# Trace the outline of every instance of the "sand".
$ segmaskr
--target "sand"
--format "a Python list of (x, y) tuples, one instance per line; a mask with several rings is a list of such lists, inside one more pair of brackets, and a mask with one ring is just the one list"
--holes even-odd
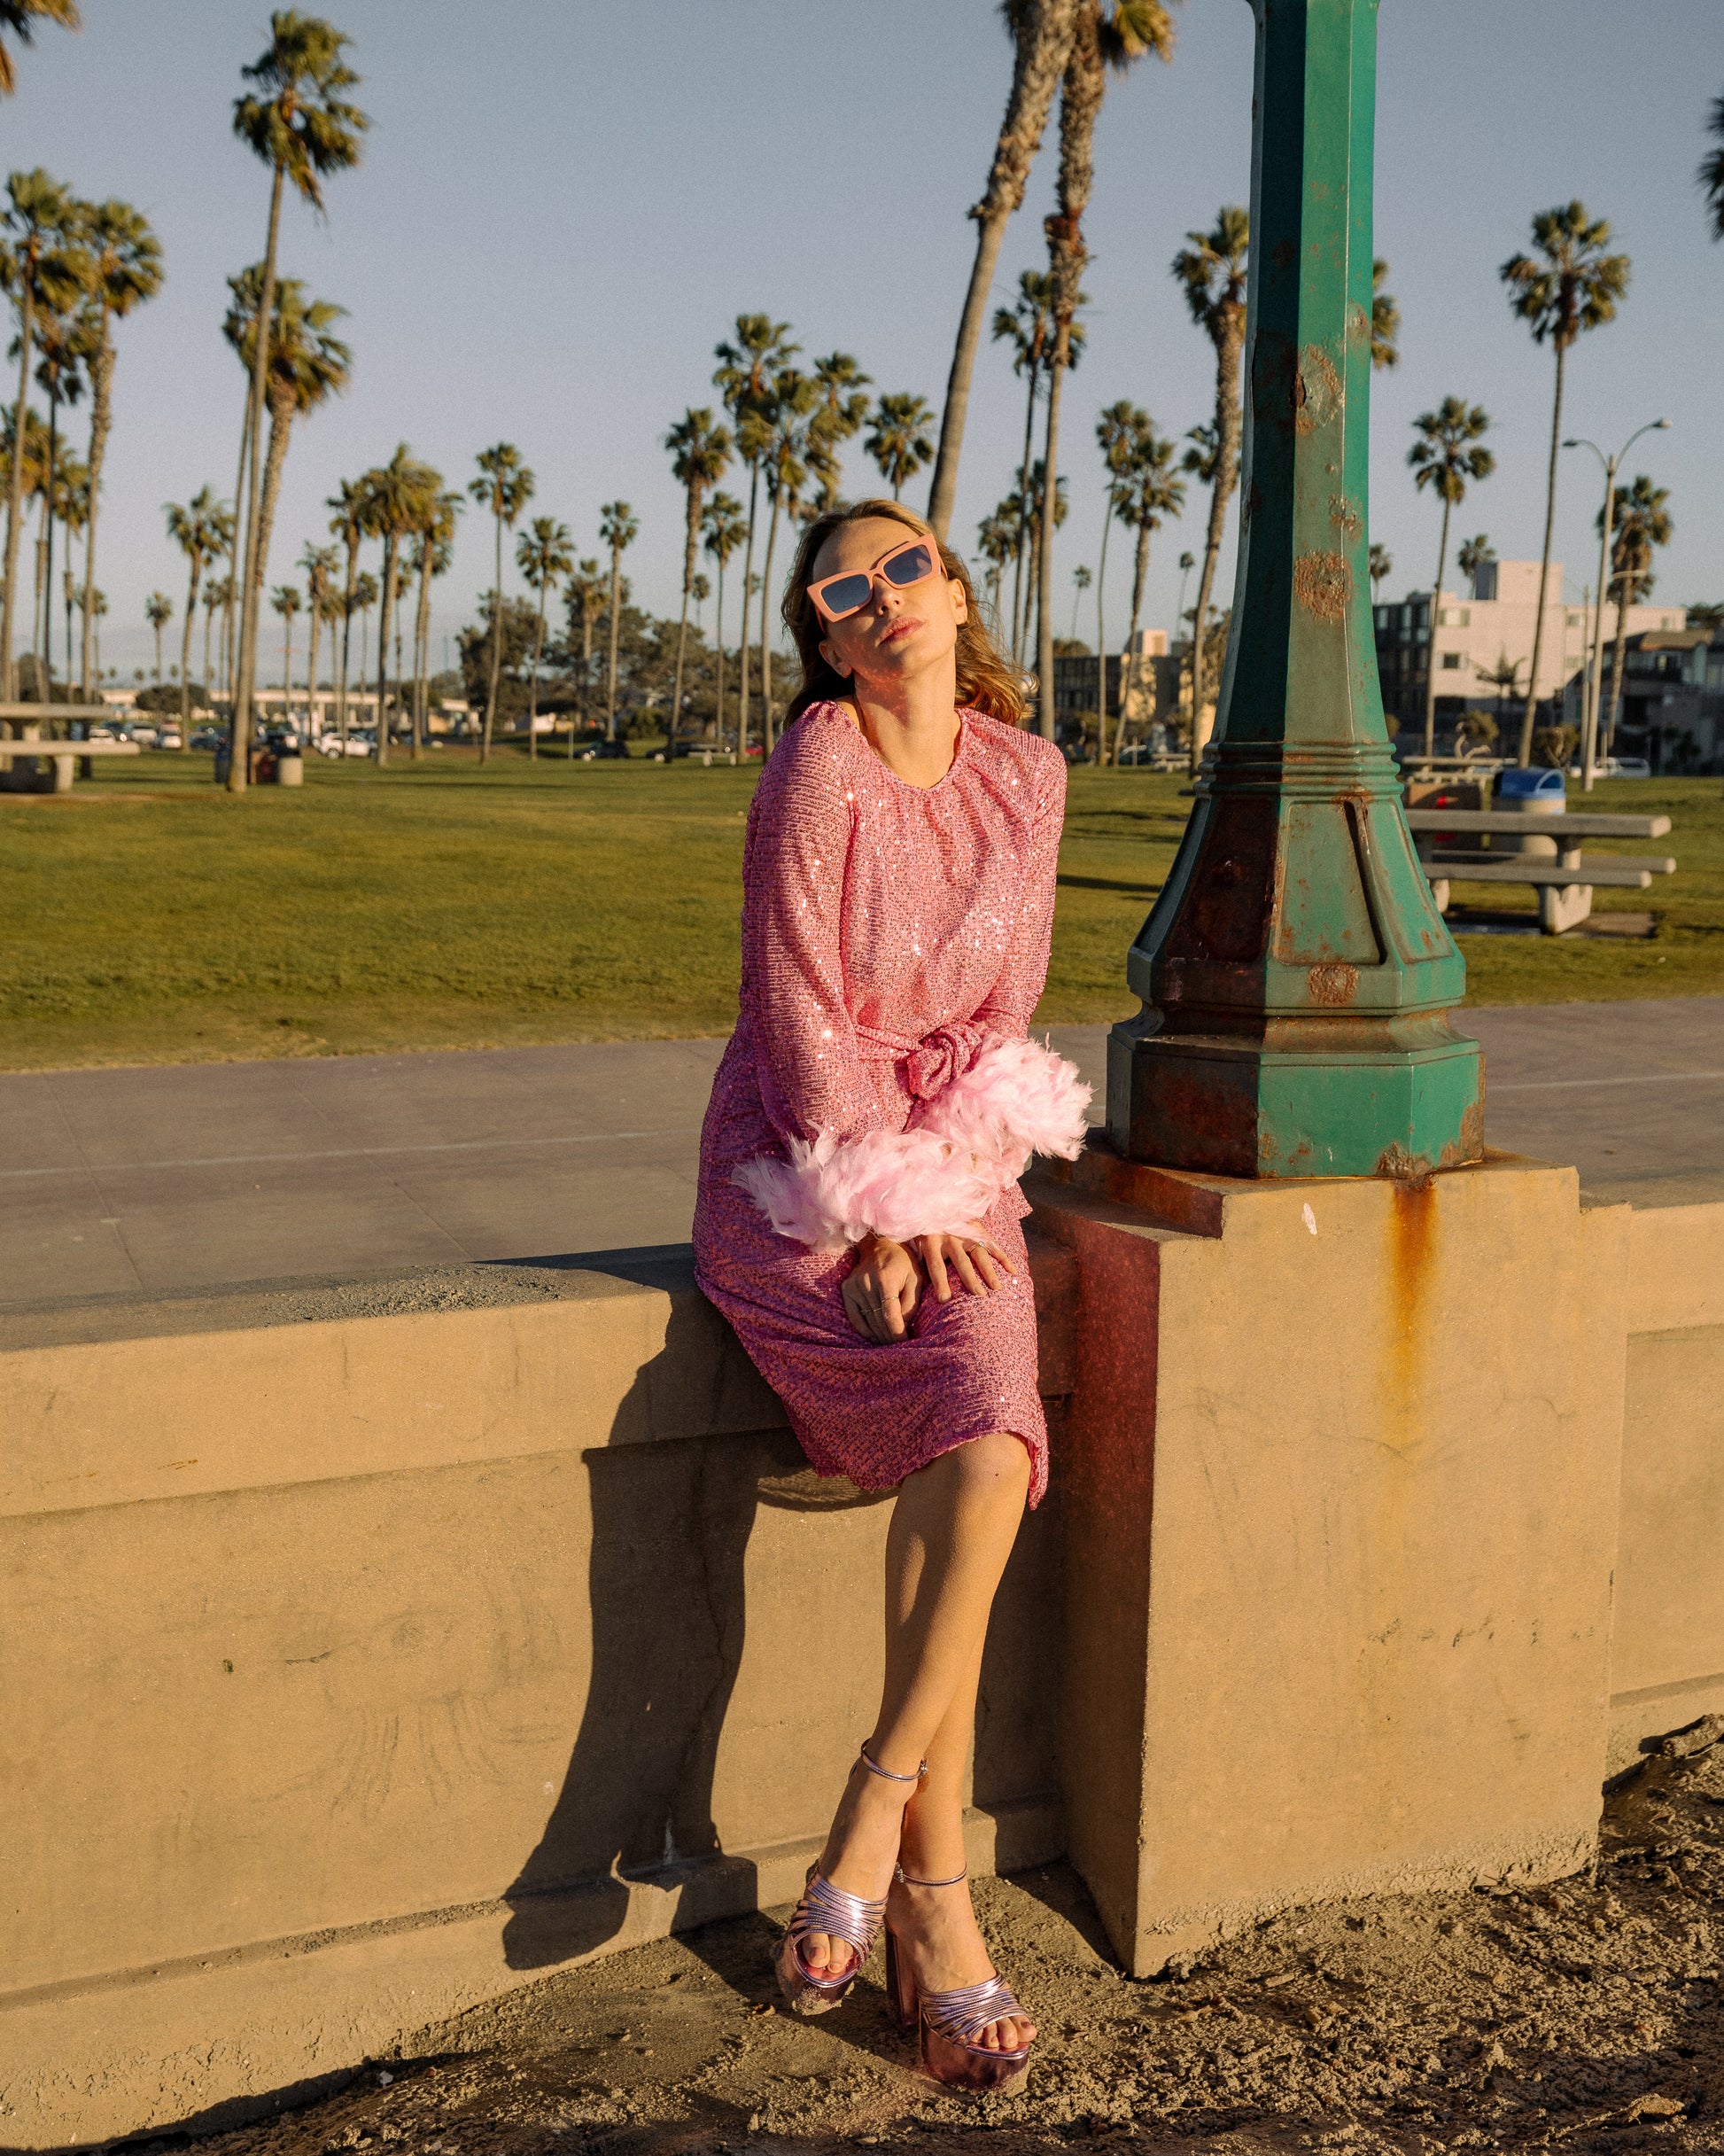
[(1043, 2030), (1028, 2081), (1007, 2097), (968, 2101), (944, 2096), (914, 2072), (912, 2050), (887, 2016), (878, 1955), (843, 2008), (810, 2022), (779, 2010), (769, 1966), (783, 1911), (718, 1924), (547, 1979), (418, 2036), (320, 2103), (198, 2144), (210, 2156), (534, 2156), (553, 2150), (717, 2152), (936, 2147), (962, 2156), (1098, 2143), (1125, 2152), (1340, 2149), (1353, 2156), (1456, 2149), (1724, 2151), (1724, 1745), (1708, 1724), (1689, 1756), (1651, 1756), (1609, 1796), (1598, 1862), (1586, 1873), (1541, 1889), (1369, 1899), (1290, 1912), (1159, 1979), (1134, 1982), (1118, 1972), (1077, 1878), (1065, 1866), (977, 1885), (977, 1906), (991, 1949)]

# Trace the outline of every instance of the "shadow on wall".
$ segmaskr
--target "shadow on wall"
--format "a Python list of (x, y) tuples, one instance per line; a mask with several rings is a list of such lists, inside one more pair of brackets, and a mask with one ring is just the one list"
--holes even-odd
[[(587, 1573), (593, 1654), (583, 1714), (562, 1787), (540, 1841), (504, 1897), (511, 1911), (503, 1935), (509, 1966), (526, 1971), (595, 1951), (621, 1931), (630, 1899), (625, 1878), (723, 1854), (711, 1802), (718, 1747), (742, 1659), (746, 1631), (745, 1559), (759, 1506), (808, 1512), (858, 1509), (890, 1497), (813, 1475), (792, 1435), (783, 1430), (600, 1448), (586, 1454), (592, 1527)], [(682, 1285), (688, 1259), (685, 1248), (530, 1261), (610, 1273), (645, 1285)], [(659, 1362), (686, 1367), (713, 1320), (702, 1304), (676, 1309)], [(645, 1366), (617, 1414), (619, 1428), (645, 1422), (654, 1372)]]

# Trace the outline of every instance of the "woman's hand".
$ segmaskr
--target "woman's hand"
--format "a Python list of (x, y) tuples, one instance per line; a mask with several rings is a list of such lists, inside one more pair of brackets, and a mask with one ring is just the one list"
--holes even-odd
[(971, 1222), (962, 1234), (930, 1234), (915, 1239), (914, 1247), (940, 1304), (949, 1302), (951, 1292), (946, 1273), (950, 1265), (970, 1294), (983, 1295), (999, 1288), (1005, 1284), (995, 1266), (1015, 1278), (1015, 1268), (981, 1224)]
[(865, 1339), (879, 1344), (889, 1344), (905, 1338), (906, 1322), (918, 1303), (921, 1283), (913, 1256), (904, 1245), (873, 1234), (857, 1246), (856, 1262), (842, 1289), (845, 1312), (854, 1329)]

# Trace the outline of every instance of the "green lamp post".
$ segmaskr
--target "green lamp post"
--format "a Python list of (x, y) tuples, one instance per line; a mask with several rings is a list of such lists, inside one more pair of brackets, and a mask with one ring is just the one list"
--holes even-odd
[(1170, 876), (1128, 957), (1128, 979), (1145, 1008), (1113, 1030), (1108, 1050), (1108, 1137), (1127, 1158), (1234, 1176), (1420, 1175), (1479, 1156), (1483, 1070), (1478, 1043), (1454, 1031), (1448, 1015), (1464, 995), (1464, 963), (1435, 907), (1407, 828), (1378, 688), (1369, 599), (1367, 502), (1372, 266), (1372, 155), (1377, 0), (1253, 0), (1256, 29), (1245, 440), (1235, 611), (1214, 736), (1203, 759), (1192, 814)]

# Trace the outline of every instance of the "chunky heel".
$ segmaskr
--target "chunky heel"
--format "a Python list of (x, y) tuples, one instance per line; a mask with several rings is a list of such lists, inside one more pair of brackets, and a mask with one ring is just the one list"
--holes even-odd
[[(945, 2088), (966, 2093), (998, 2092), (1014, 2085), (1026, 2074), (1031, 2045), (1000, 2051), (973, 2041), (990, 2025), (1009, 2018), (1028, 2018), (1009, 1987), (997, 1973), (978, 1983), (941, 1991), (919, 1991), (908, 1958), (889, 1925), (886, 1926), (886, 1958), (889, 1998), (900, 2028), (917, 2032), (919, 2062), (925, 2074)], [(897, 1877), (906, 1885), (923, 1887), (958, 1885), (967, 1878), (967, 1872), (940, 1881), (910, 1880), (900, 1868)]]

